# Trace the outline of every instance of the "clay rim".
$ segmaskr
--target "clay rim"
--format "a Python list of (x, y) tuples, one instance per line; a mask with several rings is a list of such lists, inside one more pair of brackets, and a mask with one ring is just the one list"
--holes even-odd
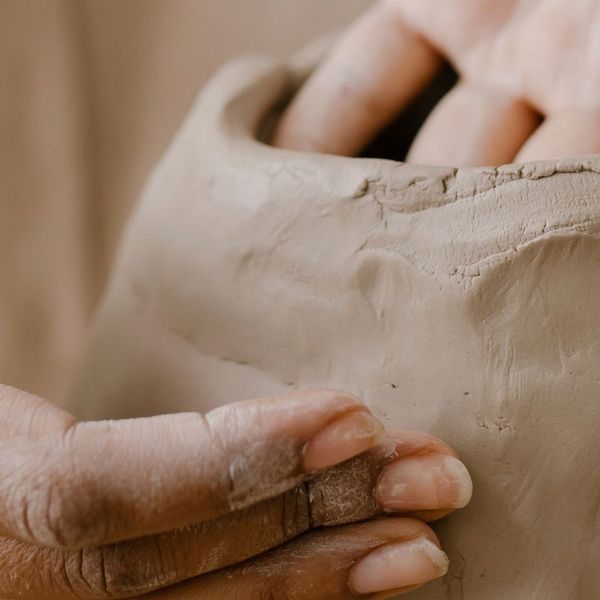
[[(389, 159), (336, 156), (275, 148), (267, 143), (269, 132), (278, 113), (312, 70), (322, 52), (321, 47), (311, 48), (286, 62), (256, 56), (239, 59), (226, 67), (211, 85), (224, 95), (225, 102), (220, 103), (220, 110), (212, 121), (218, 130), (211, 132), (223, 141), (226, 154), (231, 160), (254, 164), (258, 168), (272, 168), (276, 165), (312, 175), (308, 178), (319, 182), (319, 193), (328, 192), (358, 198), (371, 193), (376, 193), (397, 212), (410, 213), (446, 205), (460, 199), (469, 198), (520, 180), (538, 180), (562, 174), (594, 173), (600, 175), (600, 155), (595, 155), (525, 163), (513, 163), (496, 167), (463, 167), (415, 165)], [(340, 190), (340, 176), (346, 179), (344, 190)]]

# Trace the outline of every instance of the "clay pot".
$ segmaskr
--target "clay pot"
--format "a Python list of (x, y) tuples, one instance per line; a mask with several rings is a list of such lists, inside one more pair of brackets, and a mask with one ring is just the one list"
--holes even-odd
[(476, 489), (471, 506), (436, 526), (452, 564), (448, 577), (409, 597), (422, 600), (590, 600), (600, 592), (600, 537), (599, 533), (600, 447), (600, 158), (474, 169), (416, 167), (388, 160), (354, 159), (282, 151), (257, 140), (305, 74), (305, 68), (252, 58), (227, 67), (209, 85), (153, 177), (128, 228), (114, 277), (97, 319), (92, 343), (72, 399), (81, 417), (122, 417), (179, 410), (205, 410), (222, 403), (294, 388), (329, 387), (352, 391), (366, 400), (389, 427), (426, 430), (454, 446), (471, 469)]

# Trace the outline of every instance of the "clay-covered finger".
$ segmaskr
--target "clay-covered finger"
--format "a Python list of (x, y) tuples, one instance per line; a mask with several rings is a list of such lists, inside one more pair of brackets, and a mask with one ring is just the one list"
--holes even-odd
[(376, 489), (377, 501), (386, 512), (402, 512), (462, 508), (468, 504), (472, 495), (472, 483), (468, 472), (464, 464), (455, 457), (442, 455), (404, 457), (387, 467), (380, 477)]
[(517, 156), (517, 161), (521, 162), (600, 154), (600, 110), (573, 109), (561, 111), (548, 115), (545, 121), (526, 143)]
[(448, 560), (432, 530), (419, 520), (391, 518), (312, 532), (279, 548), (238, 566), (208, 575), (144, 596), (144, 600), (214, 600), (226, 598), (243, 598), (247, 600), (261, 600), (265, 598), (297, 600), (355, 600), (359, 598), (383, 599), (414, 590), (431, 581), (444, 576), (448, 568)]
[(440, 67), (441, 59), (429, 44), (404, 23), (397, 8), (390, 2), (380, 2), (355, 23), (343, 37), (297, 95), (284, 115), (274, 138), (274, 145), (286, 148), (344, 155), (355, 155), (419, 93)]
[(310, 508), (306, 489), (302, 486), (279, 496), (209, 521), (161, 534), (76, 551), (36, 546), (15, 540), (0, 539), (0, 598), (21, 598), (25, 600), (80, 600), (89, 596), (97, 600), (135, 597), (207, 573), (241, 562), (287, 542), (310, 529)]
[(460, 83), (440, 102), (428, 118), (413, 143), (408, 156), (408, 161), (417, 164), (464, 166), (494, 166), (512, 162), (523, 145), (539, 125), (540, 117), (530, 106), (516, 98), (508, 96), (500, 91), (485, 87), (467, 83)]
[[(279, 496), (209, 521), (166, 533), (77, 551), (37, 547), (12, 540), (0, 540), (0, 597), (11, 597), (26, 586), (30, 594), (18, 597), (38, 599), (42, 594), (47, 600), (76, 600), (91, 592), (96, 599), (128, 598), (166, 587), (250, 559), (324, 525), (362, 521), (387, 511), (410, 513), (412, 509), (440, 506), (440, 489), (447, 494), (441, 505), (454, 505), (461, 485), (453, 486), (443, 472), (440, 479), (437, 468), (447, 460), (458, 462), (452, 451), (439, 440), (416, 432), (398, 433), (379, 447), (345, 463), (339, 467)], [(392, 478), (392, 487), (401, 487), (401, 496), (409, 495), (411, 504), (396, 505), (396, 490), (392, 492), (392, 505), (386, 505), (385, 494)]]
[(385, 441), (375, 448), (351, 460), (320, 473), (305, 484), (312, 502), (310, 509), (313, 526), (332, 526), (372, 518), (378, 515), (393, 513), (414, 516), (427, 521), (436, 520), (468, 504), (473, 492), (473, 483), (467, 468), (447, 444), (428, 434), (412, 431), (387, 432)]
[(69, 420), (55, 431), (35, 436), (17, 436), (4, 443), (0, 459), (0, 534), (36, 544), (67, 548), (81, 548), (159, 533), (207, 520), (278, 495), (298, 485), (309, 475), (357, 455), (378, 443), (382, 437), (382, 427), (356, 398), (338, 392), (316, 391), (237, 403), (220, 408), (205, 415), (191, 413), (120, 421), (75, 423)]
[[(132, 597), (241, 562), (287, 542), (312, 529), (361, 521), (390, 512), (417, 514), (424, 519), (442, 516), (465, 501), (464, 489), (472, 487), (468, 473), (448, 446), (434, 437), (418, 432), (395, 432), (380, 446), (323, 473), (288, 492), (215, 519), (158, 535), (74, 551), (36, 547), (12, 540), (0, 541), (0, 597), (8, 597), (27, 581), (33, 598), (38, 598), (42, 589), (48, 600), (70, 600), (91, 589), (98, 599)], [(410, 504), (396, 502), (406, 496), (410, 499)], [(445, 464), (452, 460), (452, 468), (448, 471)], [(447, 508), (434, 511), (439, 505)]]

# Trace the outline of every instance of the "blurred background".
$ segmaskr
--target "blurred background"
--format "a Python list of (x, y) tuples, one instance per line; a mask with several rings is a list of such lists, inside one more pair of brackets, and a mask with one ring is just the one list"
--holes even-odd
[(123, 227), (148, 175), (191, 106), (200, 88), (222, 63), (239, 54), (253, 52), (285, 56), (317, 36), (342, 27), (370, 4), (372, 0), (0, 0), (0, 286), (0, 382), (33, 392), (60, 403), (84, 343), (86, 327), (105, 285)]

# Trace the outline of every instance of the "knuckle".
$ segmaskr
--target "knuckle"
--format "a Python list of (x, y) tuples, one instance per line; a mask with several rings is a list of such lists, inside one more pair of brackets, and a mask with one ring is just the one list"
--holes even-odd
[(90, 486), (77, 481), (69, 470), (61, 468), (45, 476), (46, 481), (32, 486), (21, 498), (21, 511), (24, 528), (33, 542), (39, 545), (66, 549), (90, 546), (102, 540), (107, 532), (107, 511), (103, 498), (94, 485)]
[(62, 588), (68, 589), (74, 597), (84, 597), (109, 598), (113, 597), (108, 588), (107, 583), (108, 579), (101, 550), (83, 550), (63, 554), (62, 568), (57, 570), (62, 581)]
[(282, 541), (287, 541), (310, 529), (311, 524), (310, 502), (307, 485), (302, 485), (286, 492), (277, 498), (276, 507), (277, 514), (274, 520), (278, 525)]
[(63, 571), (69, 587), (77, 597), (118, 598), (136, 597), (171, 583), (164, 565), (161, 549), (151, 538), (140, 542), (110, 545), (102, 547), (85, 549), (66, 554), (65, 565)]
[(110, 511), (105, 496), (101, 490), (101, 483), (81, 468), (74, 453), (70, 448), (67, 440), (61, 441), (54, 438), (47, 438), (34, 446), (29, 443), (12, 449), (13, 475), (12, 484), (5, 482), (3, 487), (6, 494), (4, 498), (5, 507), (10, 516), (11, 528), (19, 539), (36, 545), (67, 549), (75, 549), (93, 545), (105, 539)]
[(294, 485), (301, 483), (300, 467), (301, 455), (299, 442), (294, 438), (276, 439), (255, 439), (246, 432), (264, 417), (263, 409), (258, 405), (251, 411), (240, 412), (231, 407), (223, 407), (200, 417), (205, 436), (218, 459), (218, 471), (220, 480), (215, 483), (215, 494), (222, 505), (230, 512), (242, 509), (282, 493)]
[(337, 86), (340, 96), (345, 97), (347, 101), (351, 101), (356, 108), (362, 113), (373, 114), (387, 113), (390, 110), (389, 99), (383, 95), (372, 91), (372, 87), (365, 74), (357, 72), (353, 72), (343, 71), (338, 75)]
[(271, 578), (263, 587), (259, 596), (259, 600), (294, 600), (295, 595), (292, 591), (293, 587), (287, 577), (279, 577), (275, 578)]
[(161, 550), (157, 542), (151, 538), (138, 543), (115, 545), (96, 550), (97, 555), (96, 560), (102, 567), (96, 571), (100, 576), (101, 589), (112, 597), (128, 597), (145, 593), (173, 582), (167, 576), (168, 570), (165, 565)]

